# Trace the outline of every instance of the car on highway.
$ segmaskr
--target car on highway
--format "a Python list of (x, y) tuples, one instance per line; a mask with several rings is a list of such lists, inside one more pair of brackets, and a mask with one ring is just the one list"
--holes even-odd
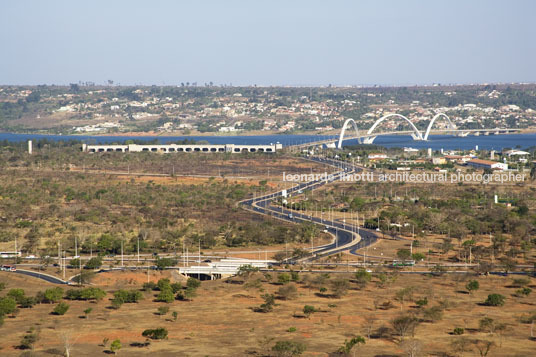
[(2, 271), (16, 271), (16, 267), (13, 265), (2, 265), (0, 269)]

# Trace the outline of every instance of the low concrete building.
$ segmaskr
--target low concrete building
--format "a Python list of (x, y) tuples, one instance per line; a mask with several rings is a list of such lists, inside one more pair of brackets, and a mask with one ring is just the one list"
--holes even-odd
[(480, 169), (489, 169), (494, 170), (492, 169), (503, 170), (508, 170), (508, 164), (504, 163), (493, 161), (477, 159), (473, 159), (467, 162), (468, 167), (469, 166)]
[(145, 152), (168, 153), (186, 152), (190, 153), (195, 152), (211, 153), (215, 152), (226, 153), (256, 152), (273, 153), (283, 148), (282, 144), (276, 143), (277, 144), (263, 145), (244, 145), (226, 144), (218, 145), (204, 144), (200, 145), (194, 144), (181, 145), (175, 144), (160, 145), (156, 144), (140, 144), (118, 145), (92, 145), (82, 144), (82, 151), (90, 153), (109, 152)]

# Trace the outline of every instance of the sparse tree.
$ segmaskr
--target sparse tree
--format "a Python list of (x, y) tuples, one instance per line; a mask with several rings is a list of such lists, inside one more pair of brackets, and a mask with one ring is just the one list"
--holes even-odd
[(115, 339), (111, 344), (110, 347), (110, 351), (115, 354), (117, 354), (122, 347), (121, 343), (119, 339)]
[(408, 315), (404, 315), (396, 318), (391, 322), (393, 328), (398, 334), (402, 340), (408, 335), (414, 336), (415, 329), (419, 323), (419, 321), (416, 317)]
[(412, 338), (410, 339), (404, 340), (401, 344), (401, 346), (405, 352), (407, 357), (418, 357), (421, 353), (422, 348), (422, 344), (419, 340)]

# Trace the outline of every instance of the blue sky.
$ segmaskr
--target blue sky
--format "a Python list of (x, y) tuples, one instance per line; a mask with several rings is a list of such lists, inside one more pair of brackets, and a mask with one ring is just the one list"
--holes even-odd
[(374, 0), (332, 1), (298, 0), (210, 0), (174, 1), (98, 0), (86, 1), (64, 0), (2, 0), (0, 4), (0, 84), (66, 84), (82, 80), (103, 83), (109, 79), (121, 84), (178, 84), (185, 82), (243, 85), (402, 85), (444, 83), (536, 82), (536, 1), (524, 0)]

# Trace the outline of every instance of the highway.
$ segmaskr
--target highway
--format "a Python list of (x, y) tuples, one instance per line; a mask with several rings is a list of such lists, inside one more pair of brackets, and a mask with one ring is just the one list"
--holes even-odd
[[(376, 241), (378, 237), (374, 231), (363, 229), (359, 229), (359, 235), (356, 234), (358, 227), (334, 220), (329, 220), (308, 215), (282, 207), (275, 207), (271, 205), (272, 200), (280, 198), (283, 199), (284, 195), (284, 191), (276, 192), (242, 201), (239, 203), (242, 207), (259, 214), (268, 215), (289, 222), (297, 223), (303, 221), (311, 222), (320, 225), (336, 237), (332, 243), (314, 247), (313, 248), (314, 255), (305, 260), (313, 260), (323, 256), (335, 254), (347, 250), (354, 254), (357, 250), (370, 245)], [(286, 190), (287, 196), (302, 192), (306, 190), (313, 190), (325, 185), (339, 180), (343, 175), (360, 172), (361, 168), (356, 167), (351, 164), (327, 158), (314, 157), (308, 159), (321, 163), (339, 168), (339, 171), (324, 178), (304, 183), (299, 183), (295, 186)]]

